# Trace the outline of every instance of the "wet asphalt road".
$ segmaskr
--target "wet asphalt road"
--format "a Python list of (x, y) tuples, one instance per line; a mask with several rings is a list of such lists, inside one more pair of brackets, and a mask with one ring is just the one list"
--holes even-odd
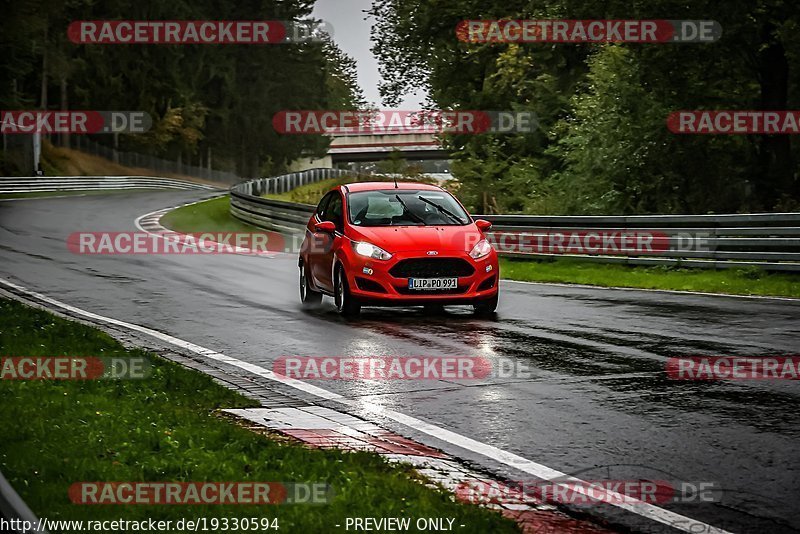
[[(528, 367), (530, 378), (454, 381), (316, 382), (321, 387), (377, 403), (585, 479), (659, 479), (714, 482), (722, 491), (721, 503), (667, 504), (663, 507), (734, 532), (800, 532), (795, 506), (800, 499), (800, 383), (795, 381), (719, 382), (669, 381), (663, 370), (668, 357), (703, 354), (724, 355), (756, 355), (797, 352), (800, 329), (800, 302), (581, 288), (502, 282), (501, 301), (496, 319), (477, 319), (466, 309), (453, 308), (440, 316), (425, 316), (420, 309), (366, 309), (359, 320), (342, 321), (328, 300), (321, 310), (305, 313), (298, 304), (296, 259), (237, 256), (79, 256), (66, 249), (66, 238), (71, 232), (135, 230), (134, 220), (143, 213), (208, 196), (197, 192), (153, 192), (0, 202), (0, 277), (95, 313), (153, 328), (268, 368), (280, 355), (403, 356), (473, 356), (510, 358)], [(488, 459), (463, 453), (466, 458), (514, 479), (515, 472)]]

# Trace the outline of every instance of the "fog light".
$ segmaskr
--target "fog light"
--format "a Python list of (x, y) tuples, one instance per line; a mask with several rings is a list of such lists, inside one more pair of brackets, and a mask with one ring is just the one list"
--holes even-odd
[(364, 274), (371, 275), (373, 274), (373, 269), (367, 267), (363, 267), (362, 271)]
[(485, 271), (488, 272), (492, 271), (493, 267), (491, 264), (490, 264), (486, 266)]

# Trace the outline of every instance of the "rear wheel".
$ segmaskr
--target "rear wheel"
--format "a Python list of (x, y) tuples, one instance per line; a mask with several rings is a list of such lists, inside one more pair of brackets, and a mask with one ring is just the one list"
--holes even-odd
[(493, 297), (480, 302), (473, 305), (474, 310), (476, 314), (481, 315), (489, 315), (493, 314), (496, 310), (498, 303), (498, 299), (499, 293)]
[(336, 272), (336, 279), (334, 300), (335, 300), (336, 307), (340, 314), (344, 316), (356, 316), (360, 313), (361, 307), (360, 303), (351, 293), (344, 270), (340, 265)]
[(321, 302), (322, 298), (322, 294), (310, 288), (308, 283), (307, 276), (304, 264), (301, 264), (299, 270), (299, 283), (300, 297), (303, 307), (310, 308), (318, 306)]

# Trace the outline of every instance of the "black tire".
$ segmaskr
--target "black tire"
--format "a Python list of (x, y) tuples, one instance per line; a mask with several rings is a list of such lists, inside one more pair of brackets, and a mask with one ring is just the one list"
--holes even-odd
[(304, 266), (302, 263), (299, 268), (300, 275), (299, 280), (300, 299), (304, 308), (313, 308), (320, 305), (322, 298), (322, 294), (310, 288), (308, 282)]
[(493, 297), (482, 301), (473, 305), (474, 310), (476, 314), (485, 316), (494, 314), (496, 310), (498, 303), (498, 299), (499, 293)]
[(343, 316), (347, 317), (351, 317), (359, 315), (361, 308), (361, 304), (350, 292), (349, 286), (343, 268), (338, 266), (336, 272), (334, 301), (338, 312)]

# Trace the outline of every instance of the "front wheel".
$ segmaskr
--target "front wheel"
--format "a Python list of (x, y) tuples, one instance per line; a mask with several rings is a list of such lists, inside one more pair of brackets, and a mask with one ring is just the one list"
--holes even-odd
[(360, 313), (361, 305), (356, 298), (352, 296), (344, 270), (340, 265), (336, 272), (336, 280), (334, 300), (337, 309), (342, 316), (356, 316)]
[(304, 265), (301, 263), (299, 270), (300, 271), (299, 278), (299, 285), (301, 304), (306, 308), (312, 308), (317, 306), (321, 303), (322, 295), (320, 292), (315, 291), (309, 287), (306, 271)]
[(493, 297), (482, 301), (473, 305), (474, 310), (476, 314), (481, 315), (489, 315), (493, 314), (496, 310), (498, 303), (498, 299), (499, 293)]

